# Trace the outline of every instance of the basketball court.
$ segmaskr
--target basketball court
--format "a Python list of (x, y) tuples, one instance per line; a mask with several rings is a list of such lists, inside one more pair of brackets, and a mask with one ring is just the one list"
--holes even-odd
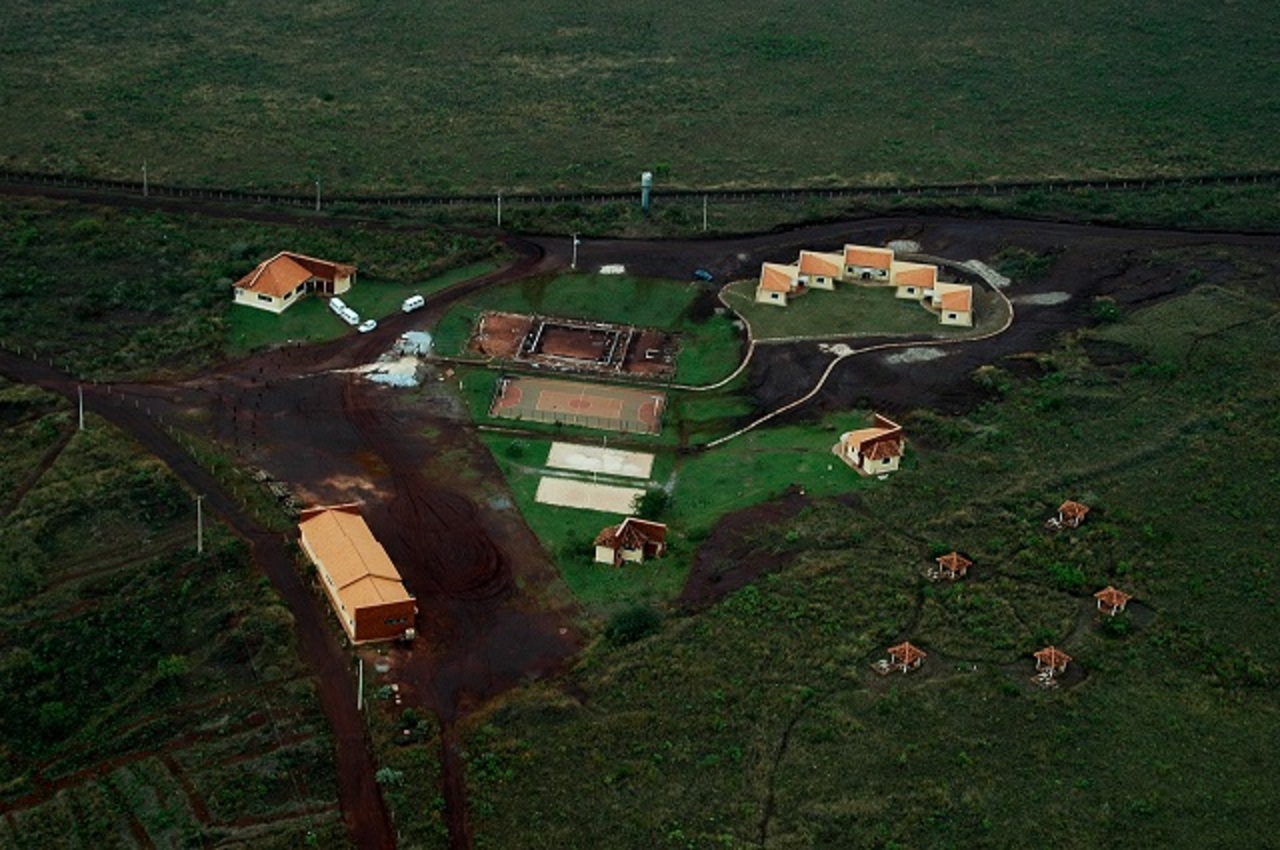
[(503, 377), (499, 381), (489, 415), (500, 418), (569, 424), (590, 428), (630, 433), (655, 434), (660, 432), (661, 415), (665, 405), (665, 395), (645, 390), (533, 377)]

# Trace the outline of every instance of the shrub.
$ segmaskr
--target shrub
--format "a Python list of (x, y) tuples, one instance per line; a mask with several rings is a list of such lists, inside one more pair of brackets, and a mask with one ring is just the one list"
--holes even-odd
[(620, 646), (637, 641), (657, 631), (661, 623), (661, 615), (652, 607), (645, 605), (636, 605), (614, 615), (606, 625), (604, 633), (607, 641), (614, 646)]
[(636, 496), (631, 509), (638, 517), (648, 520), (657, 520), (666, 510), (670, 503), (670, 495), (662, 488), (648, 490)]

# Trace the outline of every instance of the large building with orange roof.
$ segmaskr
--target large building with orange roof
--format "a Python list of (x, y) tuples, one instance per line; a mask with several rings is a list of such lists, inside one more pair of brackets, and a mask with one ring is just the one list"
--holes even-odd
[(937, 269), (936, 265), (893, 260), (890, 270), (890, 279), (895, 288), (895, 295), (900, 298), (919, 300), (931, 294), (937, 282)]
[(292, 252), (283, 251), (264, 261), (233, 285), (233, 302), (279, 314), (309, 293), (339, 295), (349, 290), (356, 272), (355, 266), (320, 259)]
[(890, 272), (894, 257), (893, 249), (849, 244), (845, 244), (843, 252), (844, 274), (841, 278), (847, 281), (859, 280), (889, 282)]
[(938, 312), (940, 324), (946, 325), (972, 327), (973, 323), (973, 288), (967, 285), (940, 282), (935, 284), (930, 307)]
[(357, 503), (311, 508), (301, 512), (299, 524), (301, 546), (315, 566), (322, 585), (348, 637), (356, 644), (396, 638), (413, 632), (418, 607), (415, 598), (405, 589), (398, 571), (361, 516)]

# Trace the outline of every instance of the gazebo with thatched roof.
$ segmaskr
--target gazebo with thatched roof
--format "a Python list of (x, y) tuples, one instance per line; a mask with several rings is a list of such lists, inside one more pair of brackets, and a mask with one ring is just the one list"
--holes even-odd
[(907, 641), (898, 645), (888, 648), (887, 652), (890, 658), (892, 668), (900, 670), (905, 673), (920, 667), (928, 654)]
[(938, 577), (953, 581), (965, 577), (970, 566), (974, 563), (957, 552), (953, 551), (936, 559), (938, 566)]
[(1060, 527), (1071, 528), (1076, 528), (1080, 526), (1090, 509), (1086, 504), (1067, 499), (1058, 509), (1057, 520)]
[(1051, 645), (1033, 653), (1036, 660), (1036, 669), (1045, 672), (1050, 676), (1064, 672), (1072, 658), (1064, 652)]
[(1113, 617), (1118, 613), (1124, 611), (1128, 601), (1132, 600), (1132, 596), (1109, 585), (1103, 589), (1094, 594), (1097, 601), (1097, 607), (1100, 612)]

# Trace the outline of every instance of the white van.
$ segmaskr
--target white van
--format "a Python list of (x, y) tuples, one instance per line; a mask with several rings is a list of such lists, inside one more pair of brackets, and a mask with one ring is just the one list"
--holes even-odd
[(339, 297), (332, 297), (328, 303), (329, 309), (336, 314), (341, 315), (344, 310), (347, 309), (345, 304)]
[(405, 299), (402, 304), (402, 312), (408, 313), (421, 308), (425, 305), (425, 299), (420, 295), (416, 294)]

